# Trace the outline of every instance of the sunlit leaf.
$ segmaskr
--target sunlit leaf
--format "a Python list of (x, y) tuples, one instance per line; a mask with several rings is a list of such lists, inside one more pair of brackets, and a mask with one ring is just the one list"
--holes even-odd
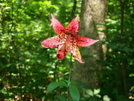
[(94, 94), (96, 94), (100, 93), (100, 89), (94, 89)]
[(104, 96), (103, 97), (103, 101), (110, 101), (110, 98), (106, 95)]
[(86, 93), (91, 96), (93, 96), (93, 91), (91, 89), (87, 89), (89, 90), (86, 90)]

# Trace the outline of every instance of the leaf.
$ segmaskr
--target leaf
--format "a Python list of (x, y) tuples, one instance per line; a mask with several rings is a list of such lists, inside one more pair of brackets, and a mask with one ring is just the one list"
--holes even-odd
[(64, 95), (56, 95), (57, 98), (61, 101), (66, 101), (66, 96)]
[(95, 95), (100, 93), (100, 89), (94, 89), (94, 93)]
[(62, 82), (53, 82), (49, 84), (47, 88), (47, 93), (48, 93), (56, 88), (60, 86), (66, 86), (66, 84)]
[(69, 91), (71, 96), (74, 101), (79, 101), (80, 97), (80, 95), (78, 89), (74, 86), (69, 86)]
[(101, 98), (101, 95), (97, 94), (95, 96), (99, 98)]
[(103, 101), (110, 101), (110, 98), (106, 95), (104, 96), (103, 97)]
[(93, 96), (93, 91), (89, 89), (85, 91), (87, 92), (86, 93), (91, 96)]

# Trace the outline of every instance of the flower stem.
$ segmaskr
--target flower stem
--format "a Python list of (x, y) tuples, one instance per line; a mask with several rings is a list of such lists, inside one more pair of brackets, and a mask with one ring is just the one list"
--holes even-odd
[(69, 66), (70, 64), (69, 68), (70, 66), (69, 71), (68, 83), (67, 96), (67, 101), (70, 99), (68, 99), (69, 97), (69, 86), (71, 83), (72, 70), (72, 56), (70, 59), (70, 63)]

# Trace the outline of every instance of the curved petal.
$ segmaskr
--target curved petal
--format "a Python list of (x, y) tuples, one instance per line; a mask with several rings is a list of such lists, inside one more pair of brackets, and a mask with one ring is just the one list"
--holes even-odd
[(98, 41), (100, 40), (96, 40), (88, 38), (77, 36), (74, 37), (77, 39), (77, 45), (80, 46), (89, 46), (93, 44)]
[(65, 44), (61, 45), (58, 47), (57, 55), (57, 59), (59, 60), (62, 60), (67, 54), (68, 51)]
[(51, 18), (53, 28), (57, 34), (58, 34), (62, 33), (65, 29), (61, 23), (52, 15), (51, 14), (52, 18), (52, 20)]
[(57, 47), (60, 43), (59, 36), (54, 36), (56, 37), (52, 37), (41, 42), (41, 44), (43, 47), (50, 48)]
[(81, 58), (81, 55), (78, 47), (76, 46), (72, 46), (70, 49), (70, 51), (72, 55), (75, 59), (81, 63), (84, 63)]
[(77, 33), (78, 31), (79, 25), (78, 21), (78, 17), (77, 17), (73, 19), (69, 24), (67, 28), (69, 30), (72, 32), (73, 32)]

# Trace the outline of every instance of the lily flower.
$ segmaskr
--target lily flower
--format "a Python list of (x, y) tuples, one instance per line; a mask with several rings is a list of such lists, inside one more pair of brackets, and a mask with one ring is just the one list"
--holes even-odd
[(41, 45), (44, 47), (49, 48), (58, 47), (57, 54), (57, 58), (58, 60), (62, 60), (68, 53), (69, 51), (73, 57), (78, 61), (81, 63), (84, 63), (81, 58), (81, 55), (79, 49), (78, 45), (79, 46), (83, 46), (81, 47), (89, 46), (93, 44), (99, 40), (90, 39), (90, 38), (81, 37), (77, 35), (79, 26), (78, 21), (78, 17), (74, 18), (69, 24), (66, 29), (53, 15), (51, 15), (52, 17), (51, 22), (53, 23), (51, 23), (54, 30), (58, 35), (47, 39), (41, 42)]

